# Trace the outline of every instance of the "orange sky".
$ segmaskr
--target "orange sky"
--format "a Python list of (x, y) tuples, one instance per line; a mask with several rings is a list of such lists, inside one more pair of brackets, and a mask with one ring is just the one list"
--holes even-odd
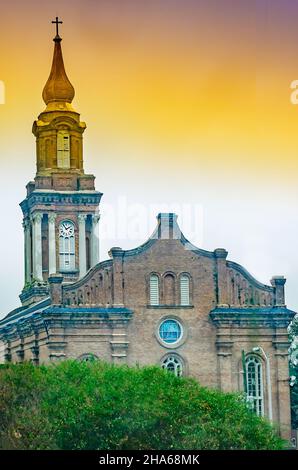
[[(42, 108), (41, 89), (47, 77), (51, 55), (53, 28), (49, 21), (58, 9), (65, 22), (62, 28), (64, 54), (68, 72), (76, 88), (76, 106), (86, 120), (90, 130), (88, 141), (97, 148), (100, 144), (96, 135), (102, 136), (102, 144), (121, 158), (119, 148), (111, 148), (111, 142), (116, 133), (119, 146), (131, 147), (129, 160), (132, 164), (140, 146), (152, 149), (152, 158), (167, 167), (169, 163), (179, 172), (179, 155), (183, 154), (185, 160), (194, 170), (219, 168), (224, 171), (243, 171), (243, 165), (256, 176), (260, 172), (282, 173), (288, 178), (294, 178), (293, 170), (297, 169), (296, 133), (298, 120), (298, 107), (290, 103), (290, 83), (298, 77), (294, 31), (298, 20), (297, 2), (256, 2), (258, 9), (248, 1), (205, 2), (165, 0), (153, 1), (150, 9), (145, 2), (124, 1), (84, 2), (54, 2), (36, 11), (38, 3), (32, 0), (26, 3), (14, 0), (3, 5), (1, 31), (1, 78), (7, 86), (7, 106), (1, 110), (0, 123), (7, 136), (13, 131), (6, 118), (11, 116), (26, 134), (26, 143), (30, 140), (29, 123)], [(88, 161), (94, 168), (93, 158), (99, 158), (94, 153)]]

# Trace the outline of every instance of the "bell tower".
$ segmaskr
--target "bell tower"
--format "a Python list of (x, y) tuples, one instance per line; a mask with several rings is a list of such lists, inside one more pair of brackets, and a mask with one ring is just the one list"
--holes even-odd
[(66, 74), (64, 64), (58, 27), (62, 22), (56, 18), (56, 35), (54, 39), (54, 51), (51, 71), (42, 93), (46, 107), (34, 122), (32, 131), (36, 139), (36, 174), (34, 180), (27, 184), (27, 198), (20, 204), (23, 214), (25, 261), (25, 285), (20, 297), (24, 306), (36, 301), (48, 294), (48, 275), (59, 273), (63, 275), (65, 282), (72, 282), (84, 276), (87, 270), (99, 262), (99, 242), (98, 238), (99, 206), (102, 194), (95, 190), (93, 175), (85, 174), (83, 160), (83, 134), (87, 125), (80, 121), (80, 115), (72, 106), (75, 91)]

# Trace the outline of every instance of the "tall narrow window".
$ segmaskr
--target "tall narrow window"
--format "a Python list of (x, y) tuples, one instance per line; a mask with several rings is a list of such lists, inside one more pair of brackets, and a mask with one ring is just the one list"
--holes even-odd
[(156, 274), (152, 274), (150, 277), (150, 305), (154, 306), (158, 306), (159, 304), (159, 278)]
[(59, 226), (59, 262), (60, 270), (65, 271), (71, 271), (75, 269), (75, 235), (74, 224), (70, 221), (62, 221)]
[(180, 303), (182, 306), (186, 306), (190, 305), (190, 283), (189, 276), (184, 274), (180, 276)]
[(163, 298), (162, 303), (166, 305), (174, 305), (175, 303), (175, 279), (173, 275), (171, 274), (167, 274), (163, 279)]
[(70, 135), (65, 131), (58, 131), (57, 138), (57, 164), (58, 168), (62, 168), (69, 169), (70, 167)]
[(248, 356), (246, 359), (246, 370), (247, 392), (247, 399), (251, 404), (252, 408), (258, 416), (263, 416), (264, 414), (263, 382), (262, 367), (262, 363), (260, 359), (255, 356)]

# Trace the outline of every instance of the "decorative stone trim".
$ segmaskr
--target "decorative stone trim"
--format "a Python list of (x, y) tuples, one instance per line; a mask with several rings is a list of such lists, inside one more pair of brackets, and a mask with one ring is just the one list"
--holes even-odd
[(273, 293), (274, 291), (273, 287), (264, 284), (255, 279), (246, 269), (237, 263), (232, 261), (227, 261), (227, 266), (228, 268), (232, 268), (236, 271), (243, 275), (253, 286), (262, 290)]
[[(110, 341), (111, 349), (112, 347), (113, 352), (122, 351), (123, 349), (127, 350), (129, 345), (129, 341), (122, 341), (124, 342), (116, 341)], [(125, 353), (123, 352), (123, 354), (127, 354)]]
[(51, 362), (56, 362), (66, 359), (66, 354), (62, 353), (51, 353), (49, 356)]
[(32, 353), (32, 357), (31, 361), (36, 365), (40, 364), (39, 363), (39, 347), (40, 346), (36, 345), (30, 348)]
[(41, 300), (49, 295), (49, 287), (47, 283), (38, 281), (33, 282), (30, 286), (24, 288), (22, 292), (19, 297), (23, 305), (26, 306), (38, 301)]
[(194, 305), (152, 305), (148, 304), (147, 306), (146, 304), (146, 308), (151, 309), (171, 309), (193, 309), (194, 307)]
[(49, 190), (45, 191), (39, 190), (34, 190), (26, 199), (22, 201), (20, 205), (22, 209), (24, 214), (25, 214), (36, 205), (46, 205), (50, 204), (57, 205), (73, 204), (74, 206), (85, 204), (91, 204), (97, 206), (100, 202), (103, 193), (94, 190), (80, 191), (59, 191)]
[(17, 350), (16, 351), (16, 355), (18, 356), (19, 362), (23, 362), (25, 353), (24, 354), (24, 349), (22, 348)]
[(5, 354), (4, 355), (4, 359), (6, 363), (7, 363), (11, 362), (12, 358), (12, 356), (10, 352)]
[(269, 328), (287, 328), (287, 327), (296, 313), (286, 308), (270, 307), (268, 309), (264, 308), (257, 308), (233, 309), (217, 308), (210, 312), (210, 318), (217, 327), (231, 327), (229, 326), (244, 328), (258, 328), (262, 327)]

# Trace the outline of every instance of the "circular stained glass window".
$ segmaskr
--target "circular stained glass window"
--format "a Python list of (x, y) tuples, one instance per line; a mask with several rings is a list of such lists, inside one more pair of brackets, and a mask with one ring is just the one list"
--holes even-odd
[(177, 342), (181, 339), (183, 332), (183, 330), (181, 324), (176, 320), (172, 319), (168, 319), (164, 321), (160, 324), (159, 331), (159, 335), (161, 340), (165, 343), (169, 344), (173, 344)]

